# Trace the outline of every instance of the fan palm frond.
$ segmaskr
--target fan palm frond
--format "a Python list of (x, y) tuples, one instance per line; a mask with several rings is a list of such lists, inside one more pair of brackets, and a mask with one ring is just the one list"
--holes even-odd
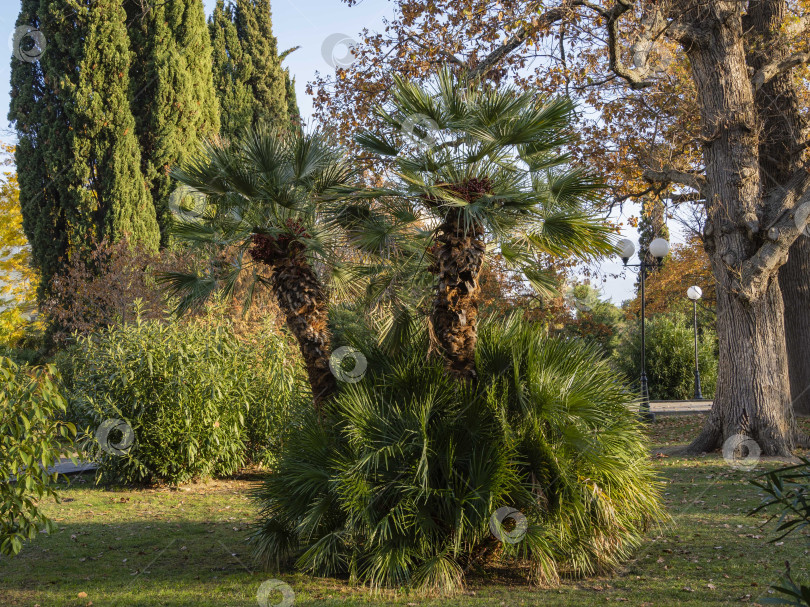
[[(375, 589), (407, 587), (423, 595), (451, 594), (463, 589), (467, 572), (473, 568), (506, 567), (521, 569), (535, 582), (552, 584), (562, 576), (577, 576), (609, 571), (629, 556), (641, 542), (648, 527), (665, 517), (661, 502), (662, 485), (650, 464), (643, 429), (628, 405), (635, 401), (597, 350), (587, 344), (549, 339), (541, 329), (513, 318), (483, 326), (477, 355), (482, 381), (475, 388), (455, 382), (435, 359), (424, 357), (429, 338), (423, 324), (414, 329), (395, 352), (374, 341), (352, 343), (368, 360), (368, 371), (360, 383), (348, 384), (330, 406), (328, 424), (313, 416), (307, 418), (299, 438), (286, 446), (277, 468), (253, 494), (263, 511), (252, 540), (261, 560), (269, 564), (297, 557), (297, 565), (317, 575), (348, 574)], [(497, 516), (505, 506), (519, 514), (523, 523)]]
[[(597, 210), (605, 187), (596, 176), (582, 169), (568, 167), (571, 157), (566, 148), (572, 143), (571, 123), (575, 107), (567, 97), (545, 99), (507, 87), (484, 88), (444, 69), (438, 74), (434, 85), (425, 86), (397, 77), (394, 85), (392, 105), (375, 111), (383, 119), (380, 129), (359, 133), (355, 139), (368, 153), (393, 158), (391, 181), (384, 190), (369, 189), (355, 194), (355, 199), (375, 197), (383, 207), (394, 201), (408, 201), (415, 211), (408, 220), (424, 225), (428, 217), (435, 218), (431, 229), (439, 230), (445, 216), (453, 210), (462, 213), (465, 226), (482, 225), (495, 250), (518, 239), (530, 260), (543, 253), (585, 261), (613, 252), (614, 237)], [(424, 119), (415, 139), (407, 122), (408, 116)], [(376, 230), (379, 236), (386, 230), (379, 224), (391, 215), (380, 210)], [(483, 184), (472, 196), (465, 189), (471, 183)]]

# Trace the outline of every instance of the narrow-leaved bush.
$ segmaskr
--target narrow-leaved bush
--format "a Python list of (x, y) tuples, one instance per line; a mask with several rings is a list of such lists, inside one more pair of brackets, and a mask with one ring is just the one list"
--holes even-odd
[(41, 501), (47, 497), (59, 498), (56, 492), (57, 474), (48, 472), (63, 456), (72, 458), (72, 447), (77, 428), (72, 424), (59, 421), (67, 406), (58, 388), (58, 379), (55, 367), (37, 368), (19, 366), (6, 357), (0, 357), (0, 555), (15, 555), (21, 551), (23, 540), (35, 538), (40, 530), (52, 531), (56, 525), (41, 511)]
[(306, 394), (300, 387), (301, 371), (281, 334), (266, 332), (246, 342), (237, 338), (226, 322), (220, 326), (195, 322), (139, 320), (132, 323), (114, 326), (77, 339), (61, 360), (65, 363), (70, 395), (70, 415), (83, 428), (88, 429), (86, 445), (88, 455), (100, 461), (102, 478), (130, 483), (182, 483), (197, 479), (231, 474), (250, 462), (271, 465), (290, 429), (298, 422), (300, 408), (306, 405)]

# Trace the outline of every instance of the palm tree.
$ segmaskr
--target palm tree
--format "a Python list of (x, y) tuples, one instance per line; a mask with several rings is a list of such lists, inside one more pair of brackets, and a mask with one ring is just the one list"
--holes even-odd
[[(382, 124), (378, 130), (361, 132), (356, 138), (361, 147), (375, 155), (376, 166), (388, 168), (387, 187), (372, 188), (356, 196), (354, 204), (343, 208), (343, 224), (358, 238), (373, 242), (375, 230), (391, 237), (398, 233), (411, 261), (415, 246), (423, 246), (422, 255), (436, 279), (429, 321), (434, 345), (445, 359), (450, 373), (463, 380), (474, 380), (480, 270), (488, 253), (499, 252), (513, 269), (518, 269), (541, 294), (553, 293), (554, 280), (550, 273), (539, 269), (541, 255), (571, 256), (584, 261), (613, 251), (611, 229), (592, 211), (604, 186), (585, 170), (569, 167), (570, 156), (561, 150), (572, 143), (570, 124), (574, 107), (568, 99), (545, 100), (508, 88), (489, 87), (455, 78), (448, 70), (441, 72), (434, 87), (427, 87), (395, 77), (391, 107), (376, 109)], [(397, 207), (387, 214), (396, 219), (393, 228), (357, 220), (361, 217), (381, 215), (371, 210), (392, 205)]]
[(330, 370), (331, 339), (328, 327), (328, 297), (326, 285), (339, 288), (347, 284), (347, 265), (338, 258), (340, 235), (321, 220), (318, 201), (323, 196), (347, 185), (354, 174), (340, 153), (322, 133), (289, 132), (259, 127), (247, 131), (235, 144), (218, 139), (206, 143), (200, 154), (173, 172), (175, 179), (205, 200), (193, 217), (186, 212), (173, 230), (176, 238), (202, 247), (208, 251), (210, 262), (207, 267), (190, 274), (177, 273), (163, 274), (161, 279), (172, 295), (180, 297), (179, 312), (200, 304), (215, 293), (232, 296), (240, 277), (248, 279), (248, 306), (257, 285), (269, 286), (286, 318), (286, 325), (297, 340), (306, 368), (316, 408), (336, 391), (336, 381)]

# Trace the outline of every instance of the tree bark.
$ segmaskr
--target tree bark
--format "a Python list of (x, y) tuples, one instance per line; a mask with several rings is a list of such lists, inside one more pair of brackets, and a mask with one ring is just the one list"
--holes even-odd
[(810, 238), (803, 236), (798, 239), (791, 248), (788, 260), (780, 271), (779, 280), (783, 295), (785, 311), (785, 334), (789, 371), (791, 395), (794, 411), (798, 415), (810, 416)]
[(475, 354), (477, 335), (478, 302), (480, 290), (479, 279), (485, 252), (483, 227), (479, 225), (465, 226), (458, 209), (450, 209), (440, 227), (435, 248), (436, 264), (430, 269), (439, 277), (430, 318), (432, 337), (445, 361), (450, 374), (462, 380), (476, 381)]
[[(802, 164), (803, 143), (807, 137), (807, 128), (800, 112), (800, 102), (792, 74), (788, 71), (777, 75), (756, 90), (755, 100), (758, 112), (762, 120), (760, 147), (760, 170), (765, 196), (782, 186)], [(778, 273), (785, 309), (785, 333), (791, 393), (795, 413), (810, 415), (810, 239), (802, 235), (791, 247), (788, 259)], [(750, 3), (744, 23), (750, 50), (749, 65), (758, 71), (768, 64), (781, 61), (791, 55), (792, 49), (782, 30), (789, 15), (787, 3), (783, 0), (757, 0)]]
[(743, 434), (757, 442), (763, 455), (790, 456), (798, 433), (791, 405), (784, 333), (784, 310), (778, 280), (778, 263), (757, 267), (756, 282), (744, 278), (751, 264), (746, 265), (765, 243), (760, 226), (776, 219), (782, 209), (773, 199), (764, 199), (760, 168), (760, 119), (748, 73), (741, 4), (733, 0), (695, 1), (672, 8), (672, 36), (679, 41), (689, 57), (701, 114), (707, 182), (707, 221), (704, 242), (717, 284), (720, 355), (717, 392), (711, 413), (701, 434), (690, 446), (692, 453), (713, 450), (734, 434)]
[[(764, 297), (755, 302), (746, 302), (735, 295), (727, 284), (718, 286), (718, 305), (717, 330), (719, 341), (727, 346), (720, 348), (718, 371), (719, 378), (713, 406), (702, 432), (689, 448), (694, 453), (709, 452), (721, 447), (726, 439), (734, 435), (744, 435), (754, 439), (764, 455), (789, 456), (794, 447), (795, 429), (789, 396), (785, 344), (783, 338), (783, 306), (778, 282), (775, 276)], [(725, 274), (725, 267), (720, 267), (719, 274)]]
[(256, 234), (253, 238), (254, 244), (250, 256), (272, 268), (271, 286), (280, 308), (285, 314), (287, 326), (297, 340), (305, 365), (316, 409), (321, 410), (323, 405), (337, 390), (337, 382), (329, 367), (331, 351), (331, 335), (328, 328), (328, 302), (320, 281), (303, 253), (303, 247), (295, 241), (283, 237), (278, 239)]

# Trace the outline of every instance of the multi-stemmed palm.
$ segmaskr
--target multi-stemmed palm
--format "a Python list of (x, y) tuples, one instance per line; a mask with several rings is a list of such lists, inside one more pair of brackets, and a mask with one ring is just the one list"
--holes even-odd
[(337, 148), (321, 133), (307, 134), (259, 128), (247, 132), (238, 142), (213, 141), (206, 144), (199, 155), (173, 173), (178, 181), (204, 197), (204, 205), (197, 213), (183, 212), (174, 232), (178, 239), (208, 248), (209, 265), (192, 274), (167, 274), (162, 277), (171, 294), (181, 297), (181, 309), (200, 303), (216, 292), (232, 295), (241, 276), (249, 280), (247, 292), (251, 298), (256, 284), (268, 286), (274, 294), (289, 329), (297, 339), (317, 406), (336, 390), (335, 379), (329, 368), (331, 345), (327, 323), (328, 303), (327, 285), (341, 287), (347, 265), (340, 259), (341, 245), (338, 233), (319, 217), (319, 197), (348, 185), (354, 174)]
[(454, 377), (474, 381), (480, 271), (488, 253), (498, 253), (540, 291), (551, 291), (554, 280), (540, 269), (540, 257), (547, 254), (584, 259), (612, 251), (610, 228), (592, 212), (602, 187), (589, 173), (568, 166), (569, 156), (561, 151), (570, 143), (571, 103), (566, 100), (539, 100), (530, 94), (458, 81), (448, 72), (442, 72), (433, 90), (397, 79), (391, 108), (378, 110), (383, 124), (377, 132), (362, 132), (356, 139), (366, 150), (384, 157), (371, 165), (388, 173), (377, 179), (384, 187), (352, 188), (353, 171), (340, 152), (321, 134), (288, 133), (262, 129), (250, 131), (237, 143), (211, 142), (197, 157), (175, 172), (176, 179), (206, 197), (205, 212), (178, 225), (174, 233), (182, 239), (210, 247), (212, 264), (193, 275), (173, 274), (163, 277), (173, 293), (182, 296), (181, 308), (195, 303), (220, 290), (232, 293), (240, 275), (247, 273), (255, 283), (270, 286), (301, 349), (317, 405), (334, 393), (337, 384), (329, 369), (330, 337), (327, 325), (327, 282), (355, 275), (346, 261), (346, 250), (375, 259), (374, 276), (366, 284), (372, 299), (380, 296), (406, 318), (411, 312), (405, 303), (418, 299), (427, 269), (434, 277), (429, 317), (432, 339)]
[(457, 80), (449, 71), (443, 71), (430, 89), (395, 77), (392, 107), (379, 108), (380, 129), (359, 133), (356, 141), (377, 160), (374, 167), (386, 167), (389, 173), (382, 180), (385, 186), (363, 190), (338, 216), (343, 224), (368, 251), (381, 242), (398, 241), (397, 249), (408, 260), (423, 259), (436, 280), (430, 315), (430, 327), (434, 344), (445, 359), (450, 372), (459, 379), (474, 380), (480, 271), (488, 253), (498, 253), (541, 292), (552, 291), (552, 277), (540, 269), (540, 257), (547, 254), (587, 260), (613, 251), (610, 227), (593, 212), (603, 186), (585, 170), (569, 167), (570, 157), (563, 150), (572, 143), (570, 128), (573, 106), (568, 99), (543, 100), (529, 93)]

